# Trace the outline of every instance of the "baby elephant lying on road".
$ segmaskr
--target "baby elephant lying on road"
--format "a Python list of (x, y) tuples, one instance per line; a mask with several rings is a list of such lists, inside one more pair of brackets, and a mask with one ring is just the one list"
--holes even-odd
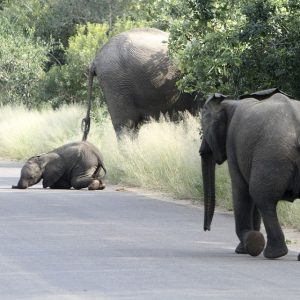
[(45, 188), (49, 187), (55, 189), (68, 189), (72, 187), (76, 189), (86, 188), (87, 187), (91, 190), (104, 189), (105, 185), (101, 181), (99, 174), (102, 168), (106, 175), (106, 170), (104, 166), (102, 156), (97, 148), (89, 142), (84, 141), (66, 144), (50, 152), (32, 157), (26, 162), (21, 171), (21, 176), (17, 186), (11, 186), (14, 188), (24, 189), (37, 183), (43, 178), (43, 187)]

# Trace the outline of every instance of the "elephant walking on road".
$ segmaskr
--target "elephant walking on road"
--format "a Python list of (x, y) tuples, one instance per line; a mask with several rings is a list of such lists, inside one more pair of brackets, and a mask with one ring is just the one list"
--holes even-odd
[(97, 148), (89, 142), (84, 141), (66, 144), (50, 152), (32, 157), (26, 162), (21, 171), (21, 176), (17, 185), (12, 187), (14, 188), (25, 189), (37, 183), (43, 178), (43, 187), (45, 188), (49, 187), (55, 189), (68, 189), (72, 187), (76, 189), (86, 188), (87, 187), (92, 190), (100, 189), (104, 189), (105, 185), (103, 184), (99, 174), (102, 168), (106, 174), (102, 156)]
[(255, 256), (263, 251), (265, 244), (263, 235), (259, 231), (261, 214), (267, 233), (267, 244), (263, 254), (267, 258), (275, 258), (286, 255), (288, 251), (283, 233), (278, 221), (276, 207), (279, 200), (286, 200), (292, 202), (300, 196), (300, 102), (291, 99), (277, 89), (272, 89), (241, 97), (243, 100), (225, 100), (225, 96), (218, 94), (213, 95), (204, 105), (202, 115), (203, 138), (200, 150), (202, 161), (203, 182), (204, 188), (205, 214), (204, 229), (209, 231), (214, 211), (215, 199), (215, 180), (214, 175), (215, 163), (221, 164), (227, 159), (231, 178), (236, 229), (240, 243), (236, 249), (236, 253), (248, 253)]
[(89, 105), (87, 116), (84, 120), (86, 126), (83, 141), (87, 138), (89, 128), (93, 77), (97, 76), (104, 94), (107, 105), (116, 134), (119, 136), (123, 128), (133, 131), (138, 130), (139, 125), (150, 117), (157, 118), (163, 113), (172, 113), (186, 110), (194, 114), (199, 113), (200, 103), (195, 94), (181, 93), (176, 86), (180, 74), (172, 62), (168, 54), (168, 33), (155, 29), (147, 28), (149, 29), (134, 29), (117, 35), (112, 38), (100, 49), (91, 65), (89, 75)]

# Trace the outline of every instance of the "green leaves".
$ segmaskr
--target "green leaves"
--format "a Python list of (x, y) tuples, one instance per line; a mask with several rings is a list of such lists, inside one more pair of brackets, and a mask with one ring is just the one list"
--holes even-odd
[(63, 103), (84, 102), (86, 95), (86, 74), (87, 68), (97, 49), (111, 37), (117, 33), (137, 27), (156, 27), (170, 32), (169, 47), (170, 52), (182, 75), (177, 87), (188, 92), (199, 91), (205, 95), (216, 91), (235, 96), (242, 93), (275, 86), (300, 99), (300, 5), (298, 0), (156, 0), (91, 0), (87, 1), (59, 0), (0, 1), (0, 80), (1, 102), (5, 103), (13, 101), (22, 102), (32, 106), (46, 102), (57, 108)]
[(181, 22), (170, 22), (171, 37), (170, 42), (170, 51), (179, 63), (179, 67), (183, 76), (178, 84), (180, 88), (187, 91), (198, 90), (206, 94), (218, 91), (235, 96), (244, 92), (277, 86), (289, 93), (300, 98), (299, 78), (300, 74), (299, 62), (300, 52), (300, 16), (297, 1), (281, 0), (229, 1), (223, 0), (207, 1), (183, 0), (182, 5), (187, 13), (188, 7), (192, 12), (182, 16)]
[(25, 35), (18, 27), (14, 27), (14, 24), (9, 24), (2, 20), (0, 20), (0, 42), (1, 46), (0, 51), (0, 91), (1, 97), (0, 99), (3, 104), (14, 103), (25, 103), (29, 106), (32, 106), (34, 101), (33, 99), (37, 89), (40, 79), (44, 73), (43, 67), (47, 61), (47, 57), (46, 55), (50, 48), (48, 44), (39, 40), (34, 40), (32, 31), (27, 31)]

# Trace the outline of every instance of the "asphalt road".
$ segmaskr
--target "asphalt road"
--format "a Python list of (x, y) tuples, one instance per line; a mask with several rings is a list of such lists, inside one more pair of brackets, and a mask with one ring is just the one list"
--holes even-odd
[(111, 186), (103, 191), (45, 190), (38, 186), (25, 190), (11, 190), (10, 186), (17, 183), (21, 164), (0, 162), (0, 300), (20, 299), (49, 300), (175, 300), (214, 299), (300, 299), (300, 262), (296, 261), (297, 252), (291, 252), (283, 258), (275, 260), (267, 260), (261, 255), (255, 258), (245, 255), (234, 254), (237, 239), (234, 232), (234, 223), (231, 215), (219, 213), (215, 215), (211, 232), (202, 232), (203, 212), (201, 208), (164, 201), (127, 191), (117, 191)]

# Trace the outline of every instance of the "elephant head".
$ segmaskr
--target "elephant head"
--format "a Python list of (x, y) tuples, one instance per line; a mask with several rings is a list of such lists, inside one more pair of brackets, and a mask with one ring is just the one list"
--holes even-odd
[(55, 153), (49, 153), (36, 156), (29, 159), (22, 168), (20, 177), (19, 181), (17, 185), (11, 187), (14, 188), (25, 189), (33, 185), (38, 183), (43, 178), (43, 186), (46, 187), (52, 184), (61, 177), (64, 171), (64, 164), (61, 158)]
[(34, 156), (28, 160), (22, 168), (21, 171), (21, 175), (18, 183), (17, 186), (12, 186), (12, 188), (26, 189), (27, 188), (39, 182), (42, 178), (43, 172), (43, 168), (40, 156)]
[[(226, 110), (225, 102), (230, 103), (237, 102), (232, 100), (227, 100), (223, 102), (226, 96), (216, 93), (209, 98), (204, 105), (202, 111), (202, 123), (203, 137), (201, 146), (199, 151), (201, 156), (204, 196), (205, 213), (204, 220), (204, 230), (210, 230), (210, 225), (213, 217), (215, 206), (215, 164), (222, 164), (227, 159), (226, 146), (226, 140), (228, 117), (228, 113)], [(231, 105), (227, 107), (232, 107)]]

